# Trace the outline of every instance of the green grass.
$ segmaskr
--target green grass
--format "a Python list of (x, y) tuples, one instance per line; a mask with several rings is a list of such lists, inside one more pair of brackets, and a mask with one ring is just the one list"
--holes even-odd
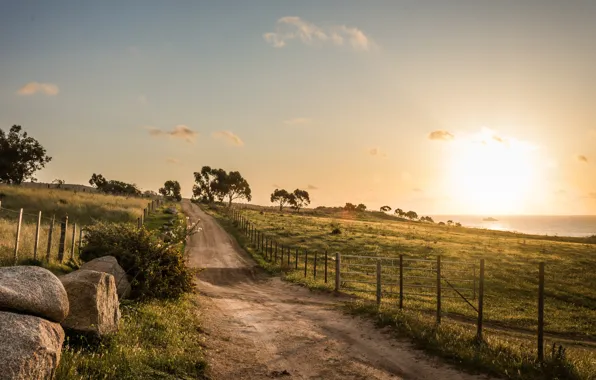
[[(373, 213), (355, 214), (312, 215), (260, 211), (256, 209), (243, 210), (242, 214), (255, 224), (258, 229), (281, 245), (292, 247), (291, 266), (270, 263), (224, 214), (222, 208), (212, 207), (208, 209), (238, 240), (259, 263), (272, 273), (283, 272), (285, 279), (305, 285), (312, 289), (332, 290), (334, 286), (334, 261), (329, 258), (328, 283), (323, 282), (321, 257), (326, 250), (330, 258), (335, 251), (345, 255), (388, 256), (433, 259), (439, 254), (445, 260), (486, 260), (485, 305), (485, 340), (482, 345), (475, 342), (474, 310), (460, 299), (443, 299), (442, 309), (450, 318), (444, 317), (441, 326), (437, 328), (434, 317), (436, 302), (434, 297), (405, 297), (404, 310), (399, 310), (396, 299), (385, 296), (379, 311), (374, 302), (374, 293), (347, 291), (361, 299), (346, 306), (351, 312), (373, 316), (383, 324), (390, 324), (399, 335), (410, 337), (419, 347), (468, 369), (477, 370), (511, 378), (543, 378), (596, 379), (596, 354), (593, 342), (572, 342), (576, 339), (594, 340), (596, 336), (596, 284), (589, 268), (596, 268), (596, 245), (584, 239), (545, 239), (535, 236), (441, 226), (401, 221), (389, 217), (377, 218)], [(567, 354), (563, 361), (547, 357), (545, 364), (538, 364), (535, 337), (537, 305), (537, 266), (540, 261), (546, 262), (546, 311), (547, 347), (566, 338)], [(319, 259), (317, 280), (313, 278), (313, 259), (316, 251)], [(304, 249), (309, 251), (308, 276), (304, 278)], [(299, 248), (299, 269), (295, 271), (294, 262), (295, 247)], [(338, 236), (330, 233), (336, 227), (342, 231)], [(558, 377), (547, 374), (561, 371)]]
[[(199, 307), (193, 295), (189, 294), (178, 300), (139, 302), (127, 301), (121, 305), (122, 318), (119, 331), (112, 337), (102, 342), (98, 348), (95, 344), (82, 344), (79, 340), (67, 342), (63, 350), (63, 355), (56, 376), (56, 380), (87, 379), (205, 379), (204, 373), (206, 365), (204, 357), (203, 342), (204, 338), (197, 311)], [(162, 213), (166, 207), (173, 206), (179, 208), (179, 204), (166, 204), (147, 218), (145, 227), (155, 230), (173, 216)], [(177, 218), (184, 219), (184, 215), (180, 212)]]
[[(149, 200), (141, 198), (131, 198), (94, 193), (79, 192), (57, 189), (27, 188), (15, 186), (0, 185), (0, 194), (2, 194), (2, 206), (0, 210), (0, 266), (13, 264), (16, 233), (18, 218), (18, 210), (23, 208), (24, 212), (23, 216), (18, 257), (19, 262), (34, 259), (34, 243), (39, 210), (42, 212), (42, 222), (40, 231), (39, 246), (37, 260), (46, 259), (49, 232), (51, 221), (55, 217), (55, 226), (50, 253), (50, 260), (56, 260), (59, 242), (59, 227), (62, 216), (69, 215), (69, 226), (66, 236), (66, 258), (68, 260), (72, 243), (72, 224), (77, 223), (77, 232), (80, 227), (90, 224), (95, 220), (111, 222), (136, 222), (137, 218), (141, 215)], [(78, 243), (78, 231), (75, 237)]]
[(117, 334), (97, 348), (91, 348), (66, 342), (61, 361), (56, 374), (56, 380), (97, 379), (117, 379), (121, 380), (136, 379), (199, 379), (204, 378), (205, 363), (203, 351), (203, 336), (197, 312), (199, 306), (191, 295), (176, 301), (156, 301), (138, 304), (121, 305), (122, 318), (120, 328)]

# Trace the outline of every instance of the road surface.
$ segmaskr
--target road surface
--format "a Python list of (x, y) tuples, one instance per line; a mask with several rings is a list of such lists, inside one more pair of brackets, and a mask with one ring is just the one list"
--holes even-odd
[(338, 298), (328, 294), (319, 294), (264, 274), (250, 257), (217, 223), (213, 218), (188, 201), (183, 201), (183, 210), (191, 221), (201, 220), (201, 231), (190, 238), (187, 248), (191, 267), (206, 268), (198, 275), (199, 303), (205, 330), (209, 375), (213, 380), (268, 379), (272, 378), (344, 380), (353, 379), (478, 379), (485, 378), (460, 372), (415, 349), (407, 342), (394, 339), (388, 333), (374, 327), (371, 321), (348, 315), (337, 309)]

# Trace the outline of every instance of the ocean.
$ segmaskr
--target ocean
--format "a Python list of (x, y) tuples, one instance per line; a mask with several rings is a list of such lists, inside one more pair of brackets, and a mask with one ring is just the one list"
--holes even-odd
[[(480, 228), (484, 229), (508, 231), (530, 234), (556, 236), (583, 237), (596, 235), (596, 215), (584, 216), (540, 216), (518, 215), (504, 215), (500, 216), (496, 215), (485, 216), (469, 215), (442, 215), (432, 216), (435, 222), (446, 222), (450, 220), (461, 223), (464, 227)], [(497, 220), (495, 221), (483, 221), (486, 216)]]

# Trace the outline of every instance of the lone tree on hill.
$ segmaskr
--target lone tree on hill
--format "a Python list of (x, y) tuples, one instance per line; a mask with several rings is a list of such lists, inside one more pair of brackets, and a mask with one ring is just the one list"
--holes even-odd
[(175, 181), (169, 180), (164, 183), (164, 187), (163, 187), (159, 189), (159, 193), (165, 197), (169, 197), (175, 199), (176, 201), (180, 201), (182, 200), (181, 191), (181, 187), (178, 181)]
[(396, 208), (394, 212), (398, 217), (404, 217), (405, 215), (404, 211), (402, 209), (398, 208)]
[(0, 129), (0, 183), (15, 184), (20, 184), (28, 179), (35, 181), (33, 174), (37, 171), (45, 167), (46, 164), (50, 162), (52, 158), (46, 154), (45, 148), (36, 140), (23, 131), (21, 126), (13, 125), (7, 134), (4, 130)]
[(391, 207), (389, 206), (382, 206), (380, 209), (381, 212), (387, 212), (391, 211)]
[(195, 184), (193, 188), (193, 199), (205, 202), (211, 202), (215, 199), (222, 202), (227, 198), (229, 206), (235, 199), (246, 199), (249, 203), (252, 199), (250, 186), (238, 171), (232, 171), (228, 173), (222, 169), (214, 169), (204, 165), (200, 173), (194, 172)]
[(305, 190), (295, 189), (290, 198), (290, 203), (293, 209), (295, 209), (298, 213), (301, 208), (302, 208), (310, 204), (310, 202), (309, 193)]
[(290, 203), (293, 197), (292, 196), (287, 190), (283, 189), (276, 189), (271, 195), (270, 199), (272, 203), (278, 203), (280, 212), (282, 211), (285, 205)]
[(360, 205), (359, 203), (357, 207), (356, 205), (356, 210), (360, 212), (364, 212), (365, 211), (367, 207), (364, 204), (360, 203)]

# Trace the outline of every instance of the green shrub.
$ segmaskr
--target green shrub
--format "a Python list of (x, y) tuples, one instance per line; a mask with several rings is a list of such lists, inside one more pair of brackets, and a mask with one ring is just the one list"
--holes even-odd
[(88, 228), (84, 240), (84, 245), (80, 256), (82, 260), (87, 261), (103, 256), (111, 255), (115, 257), (123, 268), (132, 279), (131, 284), (132, 289), (131, 298), (135, 299), (175, 299), (185, 293), (193, 291), (193, 270), (186, 267), (183, 252), (183, 243), (186, 236), (186, 227), (179, 222), (173, 229), (171, 235), (171, 241), (167, 244), (162, 240), (157, 232), (127, 224), (97, 223)]

